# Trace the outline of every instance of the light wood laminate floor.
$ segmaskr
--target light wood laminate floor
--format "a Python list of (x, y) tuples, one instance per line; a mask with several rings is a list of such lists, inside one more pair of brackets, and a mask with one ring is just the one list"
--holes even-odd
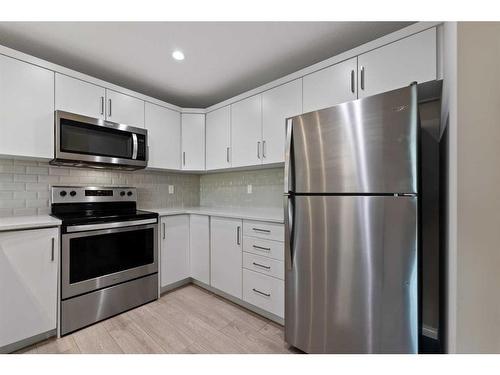
[(27, 354), (46, 353), (212, 353), (292, 353), (297, 352), (283, 341), (283, 327), (253, 313), (194, 285), (188, 285), (165, 294), (156, 301), (96, 324), (59, 339), (53, 338), (18, 352)]

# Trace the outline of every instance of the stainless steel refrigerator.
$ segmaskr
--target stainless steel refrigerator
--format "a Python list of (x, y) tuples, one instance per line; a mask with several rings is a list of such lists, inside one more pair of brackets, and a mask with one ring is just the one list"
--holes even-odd
[(287, 144), (285, 168), (285, 286), (285, 338), (288, 343), (308, 353), (416, 353), (418, 349), (418, 212), (419, 208), (418, 145), (419, 138), (417, 84), (407, 87), (298, 116), (287, 120)]

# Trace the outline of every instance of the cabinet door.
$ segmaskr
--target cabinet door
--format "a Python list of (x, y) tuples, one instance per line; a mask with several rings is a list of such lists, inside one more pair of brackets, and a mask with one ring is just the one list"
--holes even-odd
[(146, 102), (145, 107), (145, 127), (148, 131), (149, 157), (148, 166), (153, 168), (172, 169), (180, 169), (181, 125), (181, 120), (180, 113), (151, 103)]
[(227, 168), (231, 166), (230, 144), (231, 116), (231, 106), (227, 106), (206, 114), (206, 170)]
[(125, 94), (120, 93), (112, 90), (106, 89), (106, 96), (107, 100), (106, 105), (106, 119), (113, 122), (137, 127), (144, 127), (145, 102), (144, 101)]
[(161, 286), (163, 287), (187, 278), (190, 274), (189, 261), (189, 215), (176, 215), (161, 218), (161, 269)]
[(231, 145), (232, 167), (238, 167), (262, 164), (262, 158), (262, 95), (259, 94), (231, 105)]
[(0, 141), (0, 154), (9, 155), (48, 158), (54, 158), (54, 72), (4, 56), (0, 54), (0, 126), (1, 130)]
[(90, 117), (101, 119), (105, 119), (105, 88), (77, 79), (57, 73), (55, 73), (55, 109), (78, 114)]
[(359, 75), (360, 79), (359, 94), (360, 98), (399, 88), (406, 86), (415, 81), (420, 82), (424, 82), (436, 79), (437, 75), (436, 44), (436, 29), (433, 28), (395, 42), (361, 55), (358, 58)]
[(238, 298), (242, 298), (242, 221), (237, 219), (231, 219), (211, 217), (210, 227), (211, 233), (211, 286), (231, 295)]
[(356, 86), (357, 58), (355, 57), (345, 61), (326, 68), (308, 75), (303, 78), (303, 112), (305, 113), (334, 106), (340, 103), (357, 99)]
[(262, 95), (263, 140), (262, 149), (263, 164), (284, 162), (286, 124), (285, 119), (302, 113), (302, 79), (298, 79), (265, 92)]
[(59, 230), (55, 228), (45, 229), (8, 232), (0, 232), (0, 302), (0, 347), (56, 329), (57, 295), (57, 282), (59, 251)]
[(182, 141), (182, 170), (205, 170), (205, 114), (196, 114), (182, 113), (182, 136), (181, 134)]
[(210, 282), (210, 247), (209, 216), (199, 215), (190, 215), (190, 261), (191, 277), (208, 285)]

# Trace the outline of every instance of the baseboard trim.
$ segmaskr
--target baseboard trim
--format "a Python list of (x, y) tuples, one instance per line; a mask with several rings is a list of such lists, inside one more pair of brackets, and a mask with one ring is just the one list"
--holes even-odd
[(0, 347), (0, 354), (5, 354), (14, 352), (32, 345), (45, 340), (56, 335), (57, 333), (55, 329), (49, 331), (27, 338), (14, 343), (13, 343)]
[(161, 287), (160, 288), (160, 296), (168, 292), (183, 286), (191, 283), (192, 282), (192, 278), (189, 277), (184, 279), (168, 285)]

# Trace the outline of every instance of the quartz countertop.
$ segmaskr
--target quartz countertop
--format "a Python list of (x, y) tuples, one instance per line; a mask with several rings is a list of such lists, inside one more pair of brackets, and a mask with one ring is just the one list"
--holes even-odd
[(61, 220), (55, 218), (49, 215), (41, 215), (37, 216), (22, 216), (8, 217), (0, 218), (0, 231), (18, 230), (25, 229), (31, 229), (47, 227), (53, 227), (61, 225)]
[(280, 223), (284, 222), (282, 209), (272, 208), (249, 208), (227, 207), (205, 207), (202, 206), (198, 207), (163, 208), (150, 208), (145, 210), (156, 212), (161, 216), (166, 216), (182, 214), (194, 214), (242, 219), (273, 222)]

